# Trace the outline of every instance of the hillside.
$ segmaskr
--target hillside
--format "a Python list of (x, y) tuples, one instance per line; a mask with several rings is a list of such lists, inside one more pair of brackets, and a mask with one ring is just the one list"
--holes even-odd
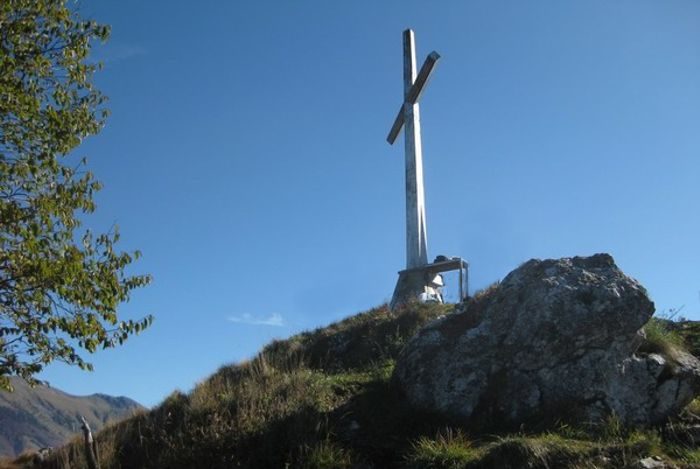
[[(232, 467), (240, 464), (246, 467), (283, 467), (286, 462), (296, 462), (313, 458), (339, 457), (348, 461), (357, 457), (341, 441), (357, 440), (358, 450), (377, 460), (391, 460), (395, 445), (411, 441), (394, 434), (394, 427), (408, 429), (415, 424), (420, 428), (420, 418), (402, 408), (388, 405), (395, 401), (388, 383), (394, 361), (406, 340), (428, 321), (448, 311), (451, 306), (419, 305), (396, 316), (384, 306), (352, 317), (330, 326), (269, 344), (255, 359), (245, 363), (223, 367), (189, 393), (174, 392), (159, 407), (111, 426), (99, 433), (98, 438), (103, 468), (172, 467)], [(83, 467), (82, 445), (78, 443), (64, 448), (53, 457), (58, 466)], [(44, 467), (56, 467), (50, 462)]]
[(38, 386), (33, 389), (19, 378), (11, 378), (11, 383), (15, 390), (11, 393), (0, 391), (0, 455), (11, 456), (16, 455), (25, 450), (61, 445), (70, 439), (80, 428), (79, 416), (84, 416), (93, 429), (101, 429), (107, 422), (121, 419), (142, 408), (138, 403), (125, 397), (114, 397), (101, 394), (86, 396), (73, 396), (51, 387)]
[[(642, 459), (650, 463), (663, 461), (674, 466), (647, 466), (652, 467), (699, 467), (700, 451), (695, 445), (700, 407), (695, 400), (678, 420), (658, 428), (626, 429), (614, 418), (594, 427), (562, 422), (554, 428), (522, 428), (516, 433), (491, 428), (486, 434), (475, 428), (464, 428), (447, 416), (421, 413), (407, 407), (390, 380), (397, 355), (407, 340), (426, 322), (450, 311), (450, 305), (414, 305), (395, 315), (383, 306), (332, 325), (270, 344), (251, 362), (223, 367), (187, 394), (176, 391), (158, 407), (107, 427), (98, 436), (103, 468), (280, 467), (329, 468), (334, 467), (378, 468), (467, 467), (591, 467), (636, 467)], [(44, 467), (84, 467), (81, 444), (73, 444), (59, 450)], [(649, 326), (654, 343), (682, 340), (661, 321), (656, 320)], [(677, 329), (696, 348), (699, 326), (689, 321)]]

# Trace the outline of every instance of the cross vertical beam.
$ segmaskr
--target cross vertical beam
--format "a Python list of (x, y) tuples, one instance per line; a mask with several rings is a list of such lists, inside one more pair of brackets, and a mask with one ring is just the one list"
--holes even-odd
[(387, 139), (392, 145), (401, 130), (405, 126), (405, 164), (406, 186), (406, 235), (407, 269), (414, 268), (427, 265), (427, 232), (426, 223), (422, 157), (422, 147), (420, 131), (420, 110), (418, 101), (437, 61), (441, 57), (436, 52), (432, 52), (427, 58), (417, 75), (414, 33), (410, 28), (403, 32), (404, 88), (404, 101), (394, 122)]
[(427, 237), (423, 175), (422, 152), (422, 145), (420, 131), (420, 111), (418, 102), (411, 104), (407, 99), (415, 82), (417, 73), (416, 66), (415, 39), (413, 31), (409, 29), (403, 32), (404, 72), (404, 114), (406, 197), (406, 230), (407, 268), (419, 267), (427, 264)]

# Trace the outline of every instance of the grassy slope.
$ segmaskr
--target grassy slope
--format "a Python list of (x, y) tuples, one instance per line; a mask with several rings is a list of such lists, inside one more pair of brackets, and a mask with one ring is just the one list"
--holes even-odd
[(73, 396), (56, 389), (40, 385), (32, 390), (24, 381), (18, 378), (11, 378), (11, 383), (15, 389), (13, 393), (0, 392), (0, 455), (15, 455), (26, 449), (61, 445), (70, 439), (79, 429), (80, 423), (75, 416), (83, 415), (94, 429), (101, 429), (107, 421), (119, 420), (142, 407), (131, 399), (106, 396), (97, 394), (89, 396)]
[[(404, 344), (422, 324), (450, 310), (446, 305), (415, 305), (396, 315), (383, 306), (321, 329), (269, 344), (252, 362), (223, 367), (188, 394), (175, 392), (156, 408), (106, 428), (98, 436), (103, 468), (278, 467), (331, 468), (336, 467), (452, 467), (576, 467), (624, 467), (652, 455), (689, 468), (700, 463), (700, 452), (690, 444), (684, 421), (662, 429), (635, 431), (623, 429), (614, 418), (595, 429), (575, 428), (563, 425), (550, 432), (484, 435), (441, 416), (421, 414), (408, 408), (390, 382), (394, 362)], [(79, 443), (63, 447), (45, 467), (84, 467)]]

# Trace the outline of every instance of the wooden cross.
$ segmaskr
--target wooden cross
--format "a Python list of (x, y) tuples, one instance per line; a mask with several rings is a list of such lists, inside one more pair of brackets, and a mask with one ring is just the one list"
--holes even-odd
[(420, 114), (418, 101), (437, 62), (440, 57), (438, 53), (434, 51), (429, 54), (422, 66), (420, 72), (416, 75), (416, 61), (414, 32), (410, 29), (403, 31), (404, 73), (404, 100), (387, 138), (389, 143), (393, 144), (402, 128), (405, 127), (405, 163), (406, 185), (406, 229), (407, 251), (407, 269), (428, 265), (427, 256), (427, 238), (422, 160), (422, 150), (420, 130)]

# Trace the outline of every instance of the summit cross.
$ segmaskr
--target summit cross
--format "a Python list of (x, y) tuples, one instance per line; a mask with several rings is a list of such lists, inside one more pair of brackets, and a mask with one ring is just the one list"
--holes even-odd
[(408, 29), (403, 32), (404, 90), (404, 100), (387, 138), (388, 143), (393, 144), (401, 130), (405, 126), (405, 164), (406, 186), (406, 230), (407, 270), (427, 265), (427, 237), (423, 175), (421, 134), (420, 133), (420, 113), (418, 101), (436, 64), (440, 57), (436, 51), (430, 52), (417, 75), (416, 70), (415, 38), (412, 29)]

